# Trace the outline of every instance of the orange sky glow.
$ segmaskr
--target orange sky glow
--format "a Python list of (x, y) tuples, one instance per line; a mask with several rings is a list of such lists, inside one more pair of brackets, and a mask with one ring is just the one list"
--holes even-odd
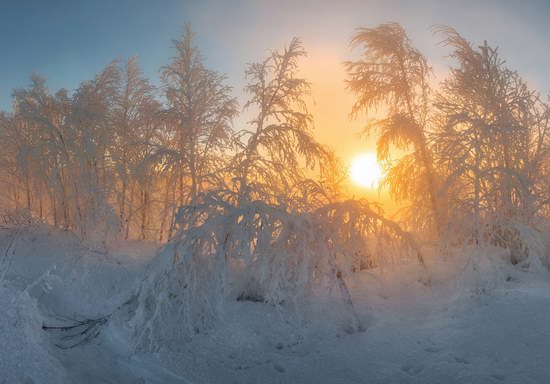
[[(525, 65), (518, 49), (524, 46), (510, 34), (529, 33), (528, 29), (522, 29), (523, 22), (513, 17), (514, 11), (505, 7), (497, 9), (489, 3), (478, 6), (475, 12), (467, 7), (451, 5), (440, 6), (437, 2), (425, 1), (413, 5), (403, 2), (351, 1), (336, 5), (324, 2), (307, 1), (296, 3), (287, 1), (254, 3), (249, 1), (246, 13), (254, 14), (245, 25), (223, 19), (215, 20), (216, 29), (224, 30), (227, 37), (217, 42), (234, 50), (229, 63), (230, 77), (233, 70), (238, 73), (246, 63), (262, 60), (268, 49), (282, 49), (292, 36), (300, 37), (309, 56), (300, 62), (300, 74), (311, 83), (312, 99), (308, 104), (309, 111), (314, 117), (315, 135), (320, 142), (331, 147), (347, 166), (355, 156), (370, 152), (376, 152), (376, 135), (358, 137), (368, 119), (364, 113), (353, 119), (349, 116), (355, 98), (346, 89), (345, 82), (346, 74), (342, 62), (359, 58), (360, 50), (352, 51), (348, 41), (357, 27), (373, 27), (386, 21), (398, 21), (403, 25), (415, 45), (426, 55), (434, 73), (433, 83), (435, 87), (445, 76), (452, 62), (445, 57), (450, 52), (444, 47), (438, 44), (439, 40), (429, 28), (436, 24), (446, 24), (454, 27), (467, 38), (477, 44), (486, 39), (492, 44), (499, 46), (509, 64), (520, 67)], [(386, 211), (390, 212), (397, 209), (385, 190), (373, 191), (348, 181), (348, 195), (358, 198), (363, 197), (383, 204)], [(483, 18), (490, 13), (497, 13), (485, 24), (472, 23)], [(526, 79), (541, 79), (537, 74), (526, 71)], [(240, 100), (245, 100), (247, 95), (239, 94), (240, 89), (237, 84), (235, 88)], [(218, 57), (210, 57), (209, 62), (219, 65)], [(241, 42), (235, 52), (235, 41)], [(530, 39), (537, 45), (538, 37)], [(398, 157), (400, 153), (395, 152), (393, 157)]]

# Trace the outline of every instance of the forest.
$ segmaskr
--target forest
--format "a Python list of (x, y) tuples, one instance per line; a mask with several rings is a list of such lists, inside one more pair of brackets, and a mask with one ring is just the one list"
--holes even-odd
[[(136, 57), (114, 60), (90, 80), (82, 81), (74, 93), (64, 89), (51, 93), (45, 78), (33, 73), (28, 84), (12, 91), (13, 110), (0, 112), (0, 221), (12, 234), (38, 224), (71, 234), (83, 248), (108, 256), (120, 241), (153, 242), (160, 247), (144, 275), (117, 306), (97, 319), (86, 318), (70, 326), (82, 327), (84, 336), (71, 338), (63, 347), (79, 348), (116, 326), (131, 330), (132, 348), (151, 352), (210, 333), (227, 321), (230, 303), (253, 303), (276, 309), (283, 322), (296, 320), (298, 329), (312, 321), (311, 306), (330, 297), (330, 307), (344, 312), (346, 335), (368, 333), (372, 321), (356, 303), (357, 282), (353, 275), (412, 265), (419, 270), (413, 279), (427, 291), (442, 284), (434, 263), (439, 262), (454, 270), (464, 292), (472, 297), (487, 296), (514, 277), (501, 266), (520, 272), (546, 272), (550, 263), (550, 103), (505, 61), (499, 50), (488, 43), (470, 42), (450, 26), (438, 25), (430, 29), (448, 53), (446, 73), (436, 75), (426, 56), (415, 46), (398, 22), (357, 29), (350, 39), (350, 59), (341, 64), (346, 75), (345, 88), (356, 100), (348, 116), (364, 124), (357, 140), (373, 140), (382, 174), (378, 189), (386, 192), (400, 209), (394, 214), (386, 214), (384, 205), (372, 199), (354, 198), (346, 189), (350, 169), (334, 150), (316, 140), (313, 115), (307, 109), (312, 87), (300, 69), (301, 60), (307, 56), (307, 48), (298, 37), (266, 53), (264, 60), (244, 67), (246, 100), (236, 100), (230, 78), (207, 67), (190, 25), (172, 43), (172, 58), (159, 70), (161, 86), (155, 87), (143, 74)], [(10, 245), (0, 257), (0, 284), (8, 275), (15, 254)], [(59, 322), (45, 319), (46, 328)], [(239, 115), (251, 116), (244, 125)]]

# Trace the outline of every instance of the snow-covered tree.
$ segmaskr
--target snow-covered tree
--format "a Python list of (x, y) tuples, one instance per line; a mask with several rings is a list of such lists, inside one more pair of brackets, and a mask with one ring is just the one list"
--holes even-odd
[(453, 219), (450, 223), (453, 233), (471, 237), (476, 244), (489, 242), (505, 246), (511, 250), (513, 261), (526, 263), (536, 267), (546, 257), (544, 241), (538, 240), (548, 235), (540, 232), (540, 215), (547, 198), (547, 191), (541, 188), (545, 176), (543, 166), (547, 151), (545, 140), (550, 129), (548, 106), (540, 101), (539, 95), (528, 88), (515, 71), (510, 70), (495, 50), (485, 43), (476, 49), (453, 29), (448, 27), (438, 27), (437, 32), (443, 35), (443, 43), (453, 49), (451, 56), (458, 62), (458, 67), (452, 69), (442, 88), (435, 104), (440, 114), (440, 125), (434, 138), (437, 150), (438, 162), (446, 174), (445, 192), (451, 197), (449, 205)]
[(395, 223), (385, 219), (379, 209), (365, 201), (350, 200), (326, 205), (306, 212), (287, 211), (285, 206), (269, 204), (260, 200), (242, 202), (238, 205), (234, 204), (234, 196), (226, 196), (227, 191), (206, 194), (201, 204), (181, 209), (178, 216), (180, 230), (154, 261), (147, 279), (143, 281), (136, 296), (128, 302), (123, 311), (130, 311), (132, 324), (139, 348), (155, 348), (171, 340), (186, 340), (198, 333), (206, 332), (222, 319), (226, 300), (250, 300), (272, 304), (284, 311), (290, 311), (303, 317), (308, 301), (324, 290), (328, 295), (334, 290), (349, 318), (349, 332), (362, 331), (366, 325), (356, 313), (345, 279), (352, 270), (387, 262), (389, 249), (397, 256), (401, 252), (418, 259), (423, 264), (422, 254), (414, 238)]
[(112, 206), (109, 201), (110, 192), (114, 190), (115, 184), (110, 150), (114, 141), (115, 131), (113, 124), (114, 107), (118, 96), (118, 87), (120, 83), (120, 70), (118, 61), (114, 60), (90, 81), (84, 81), (76, 91), (71, 104), (71, 112), (67, 117), (67, 124), (70, 128), (69, 132), (74, 157), (73, 168), (80, 173), (74, 175), (81, 191), (80, 198), (80, 203), (82, 215), (81, 231), (84, 237), (88, 231), (92, 231), (100, 237), (104, 236), (117, 226), (117, 219)]
[(316, 141), (312, 133), (313, 119), (306, 109), (306, 99), (310, 94), (310, 84), (304, 79), (299, 77), (298, 68), (299, 59), (307, 55), (300, 40), (295, 37), (283, 51), (274, 51), (262, 62), (250, 64), (246, 72), (249, 82), (245, 89), (250, 98), (244, 107), (255, 113), (248, 127), (238, 132), (241, 144), (238, 154), (233, 160), (233, 171), (239, 188), (239, 199), (245, 201), (251, 199), (260, 198), (271, 202), (277, 196), (284, 196), (296, 184), (305, 179), (303, 170), (304, 166), (311, 167), (328, 157), (328, 150)]
[[(145, 198), (150, 192), (155, 172), (145, 164), (146, 160), (153, 152), (153, 146), (159, 126), (160, 114), (160, 104), (155, 98), (155, 90), (143, 76), (135, 57), (131, 57), (126, 62), (123, 69), (113, 112), (113, 121), (114, 137), (109, 149), (116, 175), (116, 197), (121, 229), (125, 228), (125, 237), (129, 237), (131, 222), (139, 221), (140, 235), (143, 239), (146, 235), (145, 230), (147, 220), (148, 202)], [(141, 220), (135, 219), (136, 211)]]
[(1, 174), (0, 181), (2, 187), (0, 188), (2, 200), (0, 206), (2, 209), (19, 208), (19, 176), (16, 158), (17, 158), (18, 146), (19, 141), (13, 137), (19, 137), (14, 134), (18, 131), (13, 127), (14, 121), (13, 115), (0, 110), (0, 170)]
[[(84, 218), (81, 206), (81, 190), (78, 177), (78, 168), (75, 163), (74, 150), (72, 146), (71, 129), (67, 123), (67, 119), (71, 111), (71, 103), (65, 90), (58, 91), (56, 95), (51, 95), (47, 89), (45, 79), (36, 75), (32, 75), (30, 87), (15, 90), (13, 94), (14, 100), (14, 114), (11, 127), (12, 148), (17, 154), (18, 163), (17, 165), (20, 179), (29, 180), (30, 172), (34, 171), (33, 175), (35, 183), (46, 184), (51, 200), (51, 211), (54, 223), (68, 228), (81, 229)], [(31, 207), (30, 188), (27, 184), (27, 206)]]
[[(377, 135), (377, 145), (378, 159), (387, 164), (387, 171), (381, 185), (388, 185), (391, 196), (398, 201), (409, 201), (411, 205), (410, 212), (415, 219), (425, 221), (429, 219), (434, 221), (438, 230), (441, 226), (441, 211), (439, 207), (437, 177), (433, 164), (433, 154), (429, 144), (430, 118), (429, 99), (431, 90), (429, 82), (431, 71), (426, 59), (412, 44), (402, 27), (396, 23), (386, 23), (373, 28), (360, 28), (351, 40), (351, 47), (362, 47), (362, 59), (344, 63), (348, 76), (346, 82), (348, 88), (357, 98), (351, 113), (354, 117), (363, 111), (374, 114), (379, 108), (385, 108), (385, 114), (382, 118), (371, 118), (365, 128), (366, 135), (374, 131)], [(406, 151), (399, 160), (391, 161), (391, 147)]]
[(188, 25), (181, 38), (172, 41), (176, 54), (167, 65), (162, 68), (162, 79), (166, 105), (165, 118), (171, 131), (171, 146), (165, 151), (166, 159), (175, 169), (179, 192), (178, 205), (185, 205), (196, 198), (199, 193), (212, 186), (220, 185), (219, 171), (223, 166), (223, 153), (232, 147), (232, 120), (237, 114), (237, 103), (235, 98), (231, 96), (231, 88), (225, 84), (227, 78), (205, 67), (204, 59), (199, 50), (193, 43), (194, 34)]

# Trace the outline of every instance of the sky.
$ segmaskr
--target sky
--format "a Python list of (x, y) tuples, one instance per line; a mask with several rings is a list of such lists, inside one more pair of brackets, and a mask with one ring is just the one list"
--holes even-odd
[[(63, 87), (72, 91), (84, 80), (90, 79), (114, 59), (136, 55), (145, 74), (155, 84), (159, 84), (159, 68), (172, 57), (171, 39), (179, 37), (184, 25), (189, 22), (196, 33), (196, 42), (206, 59), (206, 66), (226, 75), (242, 106), (246, 100), (242, 90), (246, 83), (244, 73), (247, 63), (262, 61), (271, 49), (280, 49), (295, 36), (301, 38), (309, 56), (302, 63), (301, 72), (312, 84), (314, 99), (310, 104), (310, 111), (314, 116), (317, 135), (320, 141), (333, 147), (346, 163), (359, 153), (374, 149), (373, 140), (358, 139), (356, 135), (365, 122), (365, 115), (351, 121), (348, 115), (354, 98), (345, 90), (345, 74), (341, 62), (357, 57), (358, 52), (351, 52), (348, 42), (357, 27), (373, 27), (383, 22), (394, 21), (401, 23), (414, 43), (427, 57), (439, 78), (445, 75), (451, 63), (445, 57), (449, 52), (430, 31), (431, 25), (442, 24), (451, 26), (473, 43), (480, 44), (486, 39), (491, 46), (498, 46), (501, 55), (512, 69), (516, 69), (527, 82), (546, 96), (550, 88), (550, 54), (548, 39), (550, 32), (550, 2), (530, 0), (519, 1), (495, 0), (462, 1), (354, 0), (329, 1), (317, 0), (237, 0), (233, 1), (139, 0), (0, 0), (0, 110), (11, 110), (11, 90), (28, 85), (30, 73), (35, 72), (45, 76), (52, 92)], [(235, 125), (246, 124), (242, 117)]]

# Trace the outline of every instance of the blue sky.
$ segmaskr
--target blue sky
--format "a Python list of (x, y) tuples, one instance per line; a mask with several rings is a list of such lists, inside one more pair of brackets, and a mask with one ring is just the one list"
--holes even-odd
[(63, 86), (73, 90), (82, 81), (90, 78), (112, 60), (118, 57), (138, 56), (148, 76), (157, 77), (158, 67), (165, 64), (170, 55), (171, 38), (177, 36), (185, 22), (192, 20), (194, 6), (191, 2), (175, 1), (136, 1), (126, 0), (120, 1), (92, 0), (88, 1), (74, 0), (0, 0), (0, 42), (4, 51), (0, 60), (0, 108), (5, 109), (12, 89), (26, 85), (29, 75), (33, 72), (40, 73), (49, 79), (50, 87), (55, 90)]
[(53, 90), (63, 87), (75, 89), (80, 81), (90, 78), (114, 58), (137, 55), (147, 76), (157, 83), (159, 67), (167, 62), (171, 54), (171, 39), (178, 36), (184, 24), (190, 22), (197, 33), (197, 41), (212, 68), (229, 75), (231, 83), (242, 89), (244, 65), (248, 62), (260, 60), (268, 49), (282, 45), (296, 35), (303, 38), (306, 49), (320, 47), (332, 49), (346, 59), (348, 38), (357, 26), (372, 26), (385, 21), (397, 21), (403, 24), (415, 42), (433, 61), (440, 62), (445, 50), (433, 48), (436, 41), (427, 29), (430, 25), (440, 23), (451, 25), (468, 38), (477, 42), (488, 40), (491, 44), (500, 46), (502, 55), (527, 78), (544, 87), (540, 90), (546, 93), (549, 83), (546, 73), (550, 65), (548, 45), (550, 7), (543, 1), (343, 1), (261, 1), (109, 0), (0, 0), (0, 42), (3, 49), (0, 61), (0, 109), (9, 108), (11, 89), (26, 85), (30, 74), (34, 71), (47, 77)]

